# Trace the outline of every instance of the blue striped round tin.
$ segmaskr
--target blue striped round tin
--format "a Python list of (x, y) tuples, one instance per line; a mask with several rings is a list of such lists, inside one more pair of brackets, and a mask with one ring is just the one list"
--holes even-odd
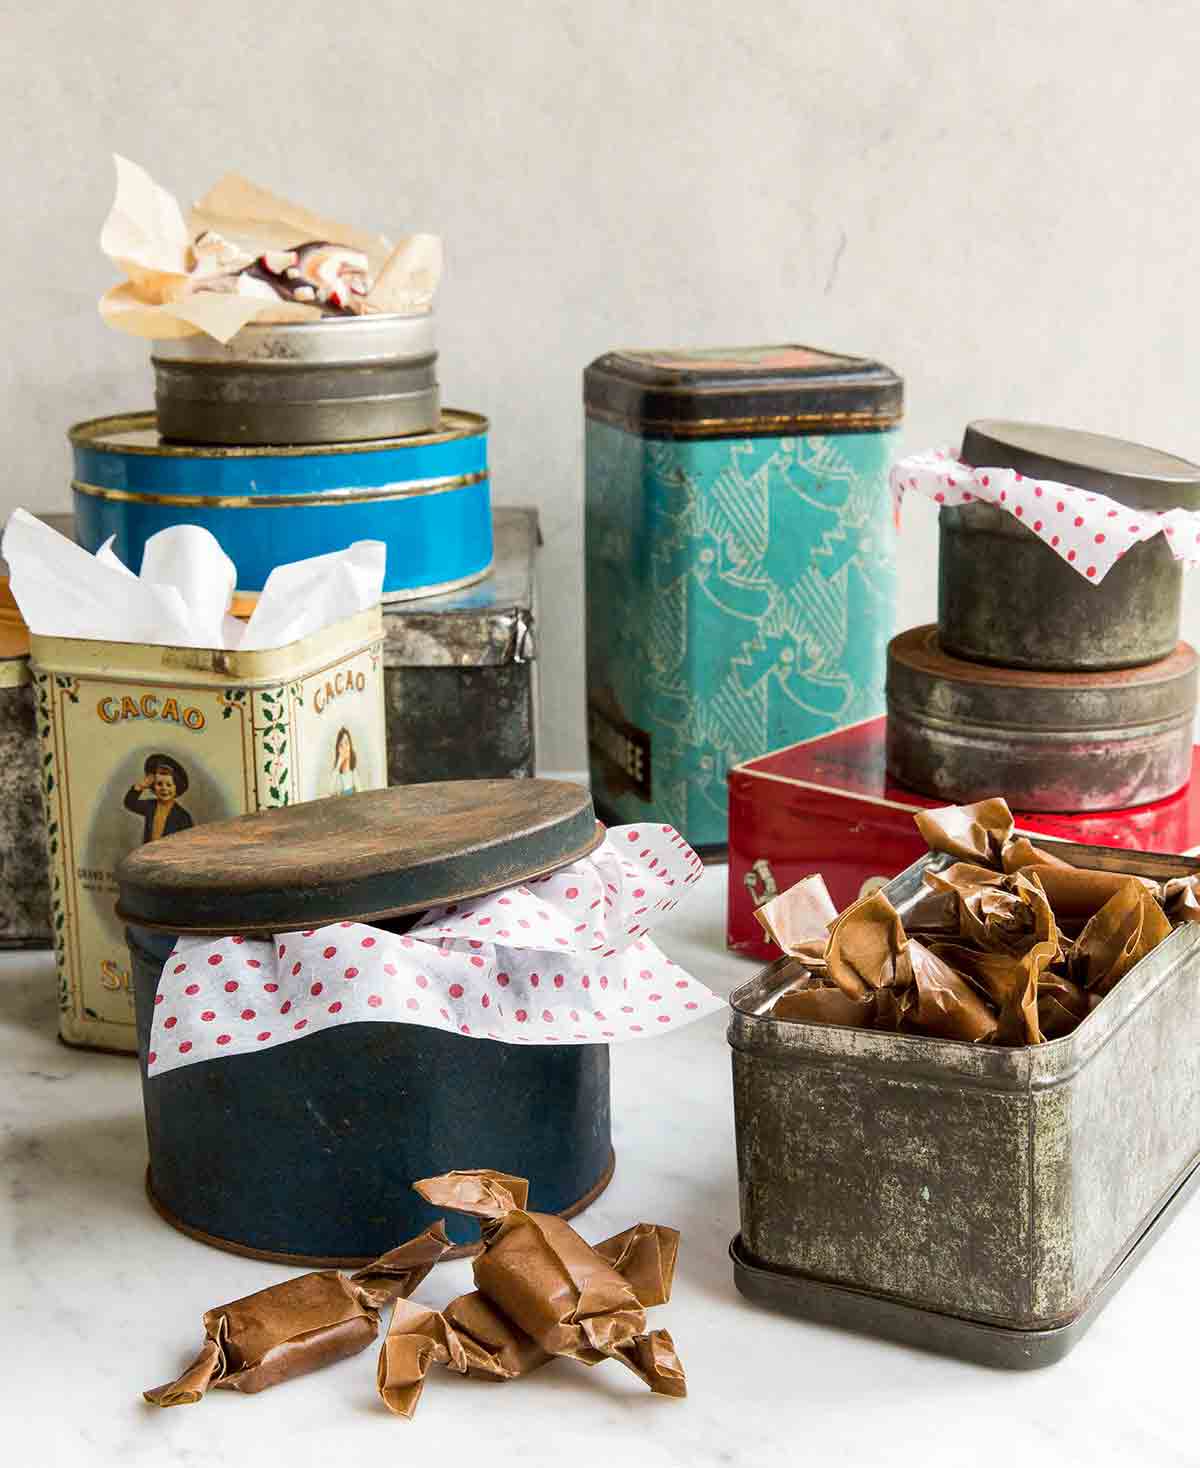
[(114, 534), (116, 554), (133, 570), (139, 569), (146, 540), (159, 530), (185, 522), (211, 530), (236, 565), (238, 591), (259, 592), (274, 566), (343, 548), (360, 539), (377, 539), (388, 545), (384, 601), (404, 600), (456, 589), (480, 579), (490, 570), (493, 552), (487, 450), (488, 419), (471, 412), (445, 408), (437, 432), (361, 443), (295, 447), (222, 447), (168, 444), (158, 438), (153, 412), (92, 419), (69, 430), (74, 456), (73, 491), (77, 540), (92, 552)]

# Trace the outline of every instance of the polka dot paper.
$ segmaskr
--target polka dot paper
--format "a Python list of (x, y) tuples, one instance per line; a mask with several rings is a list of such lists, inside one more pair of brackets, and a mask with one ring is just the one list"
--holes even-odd
[(960, 505), (978, 501), (993, 504), (1021, 521), (1082, 576), (1098, 585), (1120, 557), (1133, 546), (1162, 532), (1175, 557), (1189, 567), (1200, 563), (1200, 513), (1177, 508), (1161, 513), (1128, 509), (1107, 496), (1046, 480), (1029, 479), (1009, 468), (970, 467), (946, 449), (913, 454), (896, 462), (891, 471), (890, 481), (897, 524), (904, 495), (916, 491), (940, 505)]
[(429, 911), (405, 936), (351, 921), (271, 938), (181, 939), (163, 969), (156, 996), (148, 1062), (150, 1075), (222, 1056), (251, 1053), (361, 1019), (415, 1024), (512, 1044), (583, 1044), (654, 1038), (724, 1007), (725, 1002), (663, 955), (647, 935), (657, 917), (671, 910), (703, 869), (697, 855), (669, 825), (614, 827), (594, 854), (560, 871), (482, 898)]

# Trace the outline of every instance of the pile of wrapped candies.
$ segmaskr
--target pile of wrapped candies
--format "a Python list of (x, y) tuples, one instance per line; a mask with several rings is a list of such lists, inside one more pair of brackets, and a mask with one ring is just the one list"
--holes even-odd
[(1196, 878), (1180, 877), (1161, 882), (1128, 873), (1077, 867), (1014, 832), (1014, 820), (1005, 800), (993, 798), (972, 805), (919, 812), (915, 820), (931, 851), (955, 858), (925, 871), (923, 890), (902, 917), (882, 891), (869, 895), (838, 914), (821, 877), (808, 877), (757, 910), (761, 925), (798, 964), (799, 974), (778, 996), (769, 1013), (777, 1019), (880, 1029), (985, 1044), (1015, 1046), (1037, 1044), (1069, 1034), (1133, 967), (1183, 922), (1200, 921)]

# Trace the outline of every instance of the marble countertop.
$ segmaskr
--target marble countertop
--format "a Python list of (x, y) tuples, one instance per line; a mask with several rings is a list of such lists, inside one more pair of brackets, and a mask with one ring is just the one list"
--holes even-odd
[[(509, 1386), (479, 1382), (436, 1369), (412, 1423), (391, 1417), (375, 1399), (373, 1351), (256, 1397), (217, 1392), (195, 1407), (161, 1412), (142, 1403), (140, 1389), (171, 1378), (196, 1352), (204, 1309), (287, 1277), (292, 1271), (218, 1252), (176, 1233), (153, 1213), (142, 1190), (145, 1149), (136, 1069), (127, 1059), (65, 1048), (56, 1042), (51, 957), (38, 953), (0, 955), (0, 1123), (2, 1127), (0, 1397), (6, 1461), (22, 1468), (199, 1465), (336, 1465), (364, 1460), (539, 1465), (819, 1465), (1011, 1468), (1200, 1464), (1192, 1321), (1200, 1306), (1200, 1205), (1185, 1207), (1071, 1357), (1042, 1372), (1004, 1374), (798, 1321), (748, 1305), (735, 1291), (726, 1247), (738, 1224), (729, 1060), (722, 1016), (716, 1014), (667, 1039), (616, 1047), (612, 1058), (616, 1174), (608, 1191), (576, 1221), (584, 1237), (601, 1238), (641, 1218), (671, 1223), (684, 1234), (674, 1298), (652, 1318), (671, 1330), (688, 1373), (688, 1400), (653, 1399), (630, 1374), (562, 1361)], [(726, 994), (756, 968), (723, 951), (724, 867), (714, 867), (658, 936), (671, 956)], [(466, 1261), (439, 1266), (420, 1293), (438, 1306), (470, 1286)]]

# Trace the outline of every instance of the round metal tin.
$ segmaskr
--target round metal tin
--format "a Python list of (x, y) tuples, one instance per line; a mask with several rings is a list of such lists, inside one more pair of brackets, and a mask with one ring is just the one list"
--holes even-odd
[(487, 575), (493, 558), (486, 417), (447, 407), (436, 432), (364, 443), (265, 447), (198, 446), (167, 443), (157, 432), (155, 414), (146, 412), (89, 420), (69, 430), (74, 456), (73, 494), (78, 542), (91, 552), (115, 534), (117, 555), (134, 570), (140, 567), (145, 541), (160, 530), (182, 523), (199, 524), (213, 533), (236, 564), (238, 591), (259, 592), (275, 565), (342, 549), (358, 539), (381, 539), (388, 548), (384, 601), (405, 600), (461, 588)]
[(325, 318), (319, 321), (249, 324), (224, 345), (205, 334), (157, 342), (152, 352), (159, 429), (165, 439), (185, 443), (235, 445), (296, 445), (362, 441), (429, 432), (437, 426), (439, 408), (433, 316), (424, 314)]
[[(1139, 666), (1167, 657), (1179, 639), (1183, 571), (1161, 535), (1133, 547), (1098, 585), (1086, 581), (1025, 526), (996, 506), (976, 503), (940, 510), (939, 631), (942, 648), (956, 657), (1014, 667), (1047, 670), (1103, 670)], [(1110, 437), (1047, 425), (980, 419), (966, 427), (961, 457), (974, 467), (1009, 467), (1028, 477), (1049, 479), (1107, 495), (1130, 507), (1152, 511), (1200, 507), (1200, 466), (1154, 449)]]
[(976, 664), (952, 657), (940, 647), (936, 627), (924, 625), (899, 635), (889, 644), (887, 684), (887, 767), (892, 778), (920, 793), (958, 803), (1001, 794), (1014, 808), (1029, 811), (1089, 811), (1137, 806), (1161, 799), (1182, 787), (1189, 777), (1198, 662), (1195, 651), (1184, 642), (1155, 664), (1128, 670), (1079, 673), (1033, 671)]
[[(607, 1045), (509, 1045), (407, 1024), (356, 1022), (261, 1052), (145, 1075), (152, 1017), (161, 970), (175, 945), (175, 933), (281, 931), (344, 919), (371, 921), (507, 886), (565, 866), (593, 848), (599, 835), (588, 792), (565, 782), (499, 779), (414, 785), (294, 806), (202, 826), (141, 848), (122, 863), (118, 878), (129, 946), (149, 1155), (148, 1187), (155, 1206), (176, 1228), (223, 1248), (299, 1263), (338, 1264), (372, 1258), (432, 1222), (436, 1213), (412, 1191), (413, 1180), (477, 1160), (531, 1180), (531, 1206), (547, 1212), (574, 1213), (604, 1188), (613, 1170)], [(467, 1219), (446, 1221), (456, 1244), (478, 1242), (478, 1231)]]

